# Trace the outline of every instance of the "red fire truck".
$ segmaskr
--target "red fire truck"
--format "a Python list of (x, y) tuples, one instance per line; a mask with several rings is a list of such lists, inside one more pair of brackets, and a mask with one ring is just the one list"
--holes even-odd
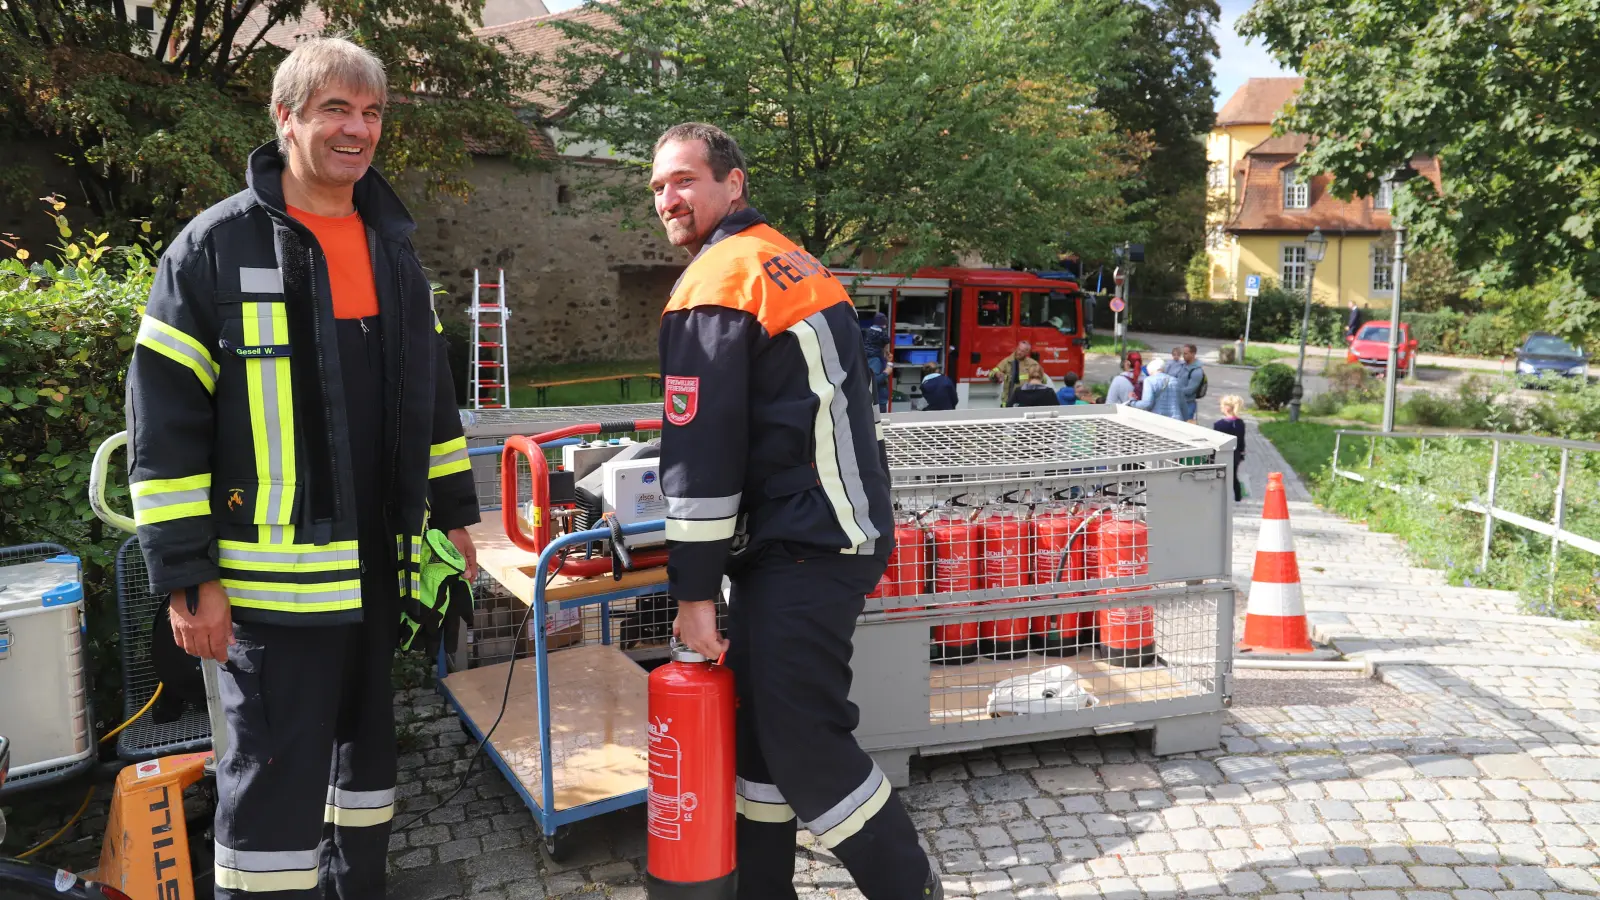
[(864, 325), (879, 311), (888, 316), (893, 336), (893, 373), (902, 393), (917, 397), (923, 363), (935, 362), (946, 375), (959, 382), (986, 382), (993, 367), (1010, 354), (1021, 340), (1028, 340), (1047, 373), (1056, 380), (1070, 371), (1082, 377), (1087, 333), (1082, 290), (1073, 281), (1015, 270), (950, 267), (923, 268), (909, 275), (846, 269), (831, 270), (852, 295)]

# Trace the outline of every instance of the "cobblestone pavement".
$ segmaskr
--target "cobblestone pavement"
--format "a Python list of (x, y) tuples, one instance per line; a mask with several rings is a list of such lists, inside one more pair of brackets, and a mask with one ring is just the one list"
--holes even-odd
[[(1411, 655), (1413, 664), (1379, 664), (1374, 678), (1358, 673), (1239, 671), (1220, 749), (1156, 759), (1144, 734), (1129, 734), (1030, 744), (916, 761), (904, 797), (953, 897), (1154, 899), (1230, 897), (1281, 900), (1571, 900), (1600, 893), (1600, 658), (1587, 629), (1519, 614), (1511, 593), (1447, 586), (1439, 573), (1410, 568), (1399, 543), (1294, 501), (1291, 509), (1312, 618), (1319, 635), (1353, 657)], [(499, 775), (481, 765), (466, 791), (391, 844), (392, 897), (401, 900), (457, 898), (643, 897), (644, 827), (638, 808), (581, 824), (573, 837), (573, 857), (560, 864), (547, 857), (530, 816)], [(455, 787), (471, 749), (435, 694), (424, 690), (397, 698), (424, 747), (402, 757), (402, 816), (427, 808)], [(802, 898), (859, 897), (831, 855), (803, 839), (798, 850)], [(1235, 567), (1241, 586), (1247, 582), (1260, 521), (1259, 490), (1254, 503), (1239, 504), (1235, 520)], [(1253, 446), (1247, 477), (1263, 482), (1274, 461), (1265, 440)]]

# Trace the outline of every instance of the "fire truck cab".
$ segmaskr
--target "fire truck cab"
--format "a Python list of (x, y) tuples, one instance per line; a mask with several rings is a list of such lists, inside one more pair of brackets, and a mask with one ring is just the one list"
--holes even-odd
[(891, 384), (911, 399), (920, 395), (921, 366), (931, 362), (955, 382), (986, 382), (993, 368), (1026, 339), (1046, 371), (1055, 380), (1070, 371), (1082, 377), (1087, 334), (1082, 291), (1075, 281), (1014, 270), (949, 267), (923, 268), (909, 275), (846, 269), (831, 270), (851, 294), (864, 327), (879, 311), (887, 314), (893, 338)]

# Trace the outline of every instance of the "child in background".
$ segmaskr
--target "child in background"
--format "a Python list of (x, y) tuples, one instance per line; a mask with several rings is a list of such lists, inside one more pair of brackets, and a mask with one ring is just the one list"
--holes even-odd
[(1075, 387), (1078, 381), (1078, 376), (1074, 373), (1069, 371), (1063, 377), (1063, 386), (1057, 392), (1058, 403), (1063, 406), (1076, 404), (1078, 400)]
[(1243, 486), (1239, 476), (1239, 467), (1245, 456), (1245, 424), (1239, 416), (1243, 408), (1243, 399), (1237, 395), (1226, 395), (1219, 400), (1223, 417), (1212, 424), (1214, 430), (1232, 435), (1236, 438), (1233, 463), (1234, 469), (1234, 490), (1236, 503), (1243, 499)]

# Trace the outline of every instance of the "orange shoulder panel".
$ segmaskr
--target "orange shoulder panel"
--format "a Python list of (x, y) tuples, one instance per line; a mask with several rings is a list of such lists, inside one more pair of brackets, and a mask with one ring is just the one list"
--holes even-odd
[(755, 316), (769, 335), (777, 335), (815, 312), (842, 302), (852, 302), (841, 284), (817, 259), (766, 224), (758, 224), (716, 243), (689, 266), (663, 313), (703, 306), (718, 306), (745, 311)]

